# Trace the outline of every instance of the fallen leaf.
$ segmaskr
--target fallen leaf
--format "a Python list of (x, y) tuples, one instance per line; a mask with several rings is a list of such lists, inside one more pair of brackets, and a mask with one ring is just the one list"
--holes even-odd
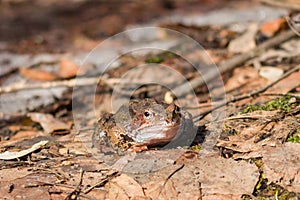
[(41, 148), (49, 142), (47, 141), (41, 141), (37, 143), (32, 146), (31, 148), (17, 152), (11, 152), (7, 151), (3, 153), (0, 154), (0, 159), (5, 160), (10, 160), (22, 157), (27, 155)]
[[(42, 182), (51, 183), (56, 183), (54, 182), (58, 180), (56, 179), (55, 174), (49, 173), (39, 173), (39, 174), (30, 172), (32, 173), (29, 175), (9, 181), (0, 181), (0, 192), (1, 196), (0, 199), (50, 199), (50, 195), (48, 189), (44, 187), (35, 187), (38, 185)], [(15, 174), (13, 174), (17, 177), (19, 176)]]
[(20, 68), (20, 74), (24, 77), (30, 80), (41, 81), (52, 81), (57, 79), (58, 77), (54, 74), (50, 72), (45, 71), (41, 69), (36, 69), (24, 68)]
[(271, 37), (287, 26), (287, 23), (285, 19), (283, 18), (279, 18), (272, 21), (269, 21), (262, 24), (260, 28), (262, 34), (268, 37)]
[[(256, 166), (245, 161), (236, 161), (232, 159), (225, 159), (218, 156), (218, 154), (213, 154), (215, 155), (202, 156), (198, 159), (191, 162), (179, 170), (178, 165), (171, 165), (157, 172), (149, 174), (146, 178), (139, 176), (139, 180), (144, 188), (145, 194), (153, 199), (171, 200), (172, 199), (186, 199), (195, 200), (214, 195), (219, 196), (231, 197), (235, 199), (243, 194), (251, 194), (259, 178), (259, 172)], [(173, 174), (170, 178), (166, 179), (171, 175), (169, 174)]]
[(66, 58), (62, 58), (60, 61), (59, 71), (58, 72), (58, 76), (65, 79), (71, 78), (76, 76), (78, 71), (80, 68), (79, 66), (72, 61)]
[(143, 190), (141, 186), (132, 178), (129, 176), (125, 174), (123, 174), (111, 180), (108, 185), (109, 197), (110, 200), (112, 200), (117, 199), (115, 200), (122, 199), (130, 199), (136, 196), (144, 196)]
[(29, 169), (31, 168), (23, 167), (25, 168), (15, 168), (1, 169), (0, 176), (0, 180), (1, 182), (6, 181), (10, 181), (24, 177), (31, 173), (33, 173), (28, 170)]
[(257, 182), (259, 177), (259, 173), (257, 168), (255, 164), (251, 164), (245, 161), (236, 161), (232, 159), (226, 159), (218, 157), (210, 157), (203, 157), (193, 164), (196, 168), (194, 173), (198, 176), (197, 178), (201, 184), (201, 189), (203, 197), (204, 196), (220, 194), (225, 195), (234, 195), (251, 194)]
[(178, 199), (178, 193), (174, 185), (174, 182), (171, 180), (166, 181), (168, 182), (162, 181), (159, 182), (155, 181), (151, 182), (146, 186), (146, 190), (145, 192), (147, 196), (151, 197), (151, 199), (163, 200), (167, 200)]
[(300, 151), (300, 144), (287, 142), (282, 145), (275, 148), (268, 148), (262, 153), (263, 159), (263, 170), (269, 182), (273, 182), (282, 186), (288, 189), (289, 191), (299, 193), (300, 191), (300, 167), (299, 163), (300, 157), (299, 153)]
[(22, 130), (20, 131), (19, 131), (14, 135), (10, 137), (10, 140), (13, 140), (14, 142), (19, 141), (26, 140), (24, 139), (29, 139), (44, 135), (45, 134), (41, 131), (30, 131)]
[(233, 70), (233, 74), (227, 81), (225, 85), (225, 88), (226, 92), (230, 92), (232, 91), (240, 93), (244, 93), (252, 91), (254, 87), (261, 87), (262, 84), (265, 84), (266, 81), (261, 78), (262, 79), (258, 79), (259, 75), (257, 71), (257, 70), (252, 67), (249, 67), (245, 66), (247, 67), (237, 68)]
[(274, 81), (281, 77), (283, 74), (284, 73), (283, 69), (275, 67), (271, 67), (265, 66), (263, 67), (261, 67), (259, 71), (259, 75), (267, 79), (269, 83)]
[(31, 118), (32, 121), (37, 122), (41, 125), (45, 132), (49, 134), (55, 134), (53, 135), (60, 134), (58, 135), (65, 134), (66, 134), (70, 132), (70, 125), (67, 124), (60, 121), (56, 119), (51, 115), (50, 114), (36, 113), (28, 113), (27, 116)]
[(299, 86), (300, 84), (300, 78), (299, 80), (300, 75), (300, 71), (299, 71), (292, 74), (286, 78), (280, 81), (276, 84), (267, 90), (265, 93), (271, 93), (286, 94), (290, 91)]
[(204, 196), (203, 195), (202, 200), (230, 200), (228, 199), (233, 200), (241, 200), (241, 195), (237, 195), (223, 194), (213, 194), (211, 195)]
[(244, 34), (237, 38), (231, 41), (230, 42), (228, 46), (228, 51), (235, 53), (241, 53), (246, 52), (256, 47), (255, 36), (258, 30), (258, 26), (255, 24), (251, 24), (248, 29)]

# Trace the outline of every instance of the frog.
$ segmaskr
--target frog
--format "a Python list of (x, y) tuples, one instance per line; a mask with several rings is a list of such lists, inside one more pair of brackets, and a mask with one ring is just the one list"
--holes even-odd
[(111, 147), (116, 150), (124, 152), (125, 151), (131, 151), (138, 152), (146, 150), (150, 147), (153, 147), (165, 145), (181, 136), (183, 131), (184, 123), (193, 126), (191, 116), (188, 112), (182, 112), (180, 107), (174, 103), (169, 104), (155, 100), (157, 99), (150, 98), (146, 98), (141, 100), (130, 100), (129, 103), (123, 105), (118, 109), (116, 113), (104, 113), (98, 121), (100, 129), (104, 132), (108, 139)]

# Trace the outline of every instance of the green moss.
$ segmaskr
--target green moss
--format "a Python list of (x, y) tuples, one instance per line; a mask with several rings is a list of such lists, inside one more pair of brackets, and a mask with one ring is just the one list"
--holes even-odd
[(161, 56), (157, 55), (155, 56), (154, 56), (145, 60), (146, 63), (160, 63), (164, 61), (164, 60)]
[(287, 142), (298, 143), (299, 143), (300, 139), (300, 137), (297, 135), (291, 135), (287, 140)]
[[(259, 188), (260, 189), (255, 189), (253, 196), (255, 196), (256, 199), (262, 200), (275, 199), (275, 198), (279, 200), (287, 200), (298, 199), (300, 196), (300, 194), (295, 194), (297, 193), (290, 192), (282, 187), (274, 183), (270, 183), (269, 185), (263, 184), (264, 186)], [(243, 200), (253, 200), (253, 198), (249, 195), (244, 195), (240, 198)], [(261, 176), (259, 182), (261, 182), (265, 180), (263, 176)], [(260, 184), (257, 184), (256, 188), (258, 188), (258, 186)]]
[(192, 150), (197, 151), (199, 152), (201, 149), (201, 145), (197, 144), (199, 145), (195, 145), (191, 147)]
[(287, 142), (298, 143), (300, 143), (300, 128), (299, 128), (295, 131), (296, 132), (292, 134), (288, 137)]
[(253, 112), (259, 110), (271, 111), (275, 110), (279, 110), (288, 111), (292, 109), (293, 107), (293, 105), (299, 105), (299, 101), (293, 102), (290, 101), (291, 97), (289, 96), (285, 96), (283, 97), (277, 98), (270, 101), (264, 104), (258, 105), (251, 105), (246, 107), (243, 111), (243, 113), (248, 113)]
[(155, 55), (151, 57), (146, 59), (145, 62), (148, 63), (160, 63), (167, 59), (175, 58), (177, 56), (174, 53), (170, 52), (163, 52), (165, 53), (161, 53), (157, 55)]
[(183, 149), (193, 150), (194, 151), (198, 151), (198, 153), (201, 149), (201, 145), (199, 144), (195, 145), (190, 147), (191, 146), (183, 146)]
[(255, 187), (256, 190), (259, 190), (263, 185), (264, 183), (265, 185), (265, 178), (266, 180), (264, 173), (261, 173), (259, 179), (259, 180), (256, 186)]

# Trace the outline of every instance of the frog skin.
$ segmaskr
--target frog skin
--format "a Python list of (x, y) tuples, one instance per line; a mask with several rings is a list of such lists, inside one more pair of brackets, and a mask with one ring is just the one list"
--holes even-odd
[(160, 103), (153, 99), (148, 98), (141, 100), (132, 100), (126, 105), (121, 106), (115, 114), (109, 113), (105, 113), (98, 121), (100, 127), (106, 134), (112, 147), (116, 150), (127, 151), (125, 150), (139, 151), (147, 149), (147, 147), (160, 146), (168, 143), (179, 136), (183, 122), (186, 121), (186, 116), (182, 115), (179, 107), (173, 103), (172, 104)]

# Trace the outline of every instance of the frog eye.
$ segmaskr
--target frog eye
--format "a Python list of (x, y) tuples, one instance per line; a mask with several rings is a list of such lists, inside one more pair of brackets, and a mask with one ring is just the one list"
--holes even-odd
[(150, 118), (152, 114), (150, 113), (152, 112), (146, 111), (144, 113), (145, 118)]

